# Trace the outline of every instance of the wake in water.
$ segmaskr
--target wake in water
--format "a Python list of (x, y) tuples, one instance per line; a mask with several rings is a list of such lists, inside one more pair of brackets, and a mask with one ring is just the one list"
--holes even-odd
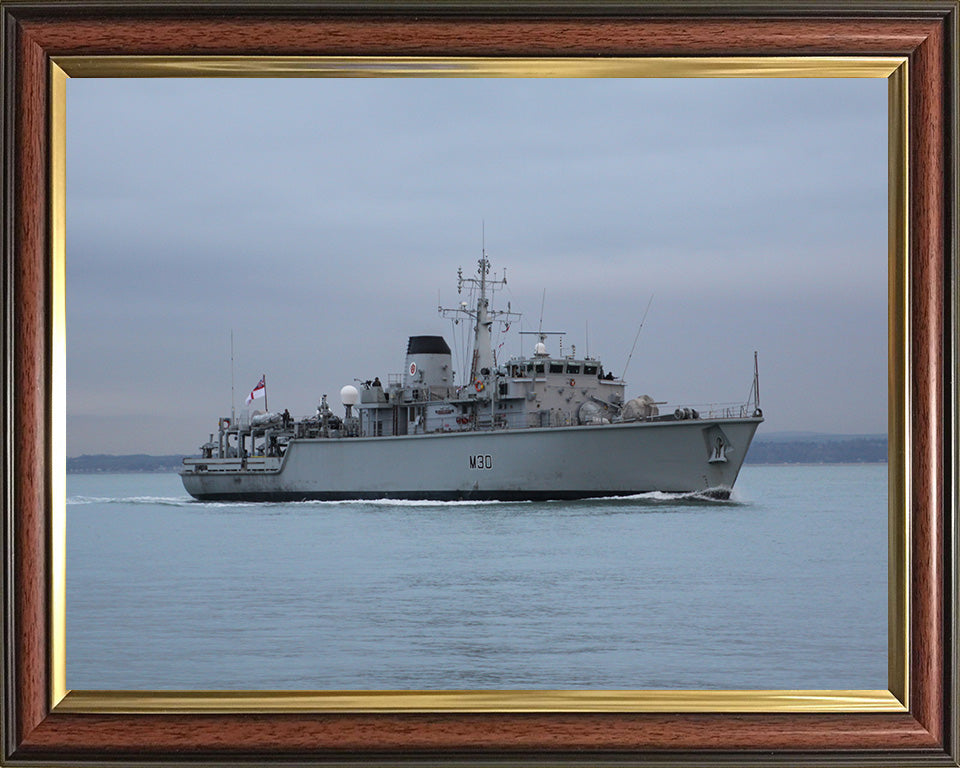
[(710, 504), (742, 504), (746, 501), (740, 498), (735, 492), (724, 488), (691, 492), (677, 492), (673, 493), (656, 491), (631, 495), (590, 499), (589, 501), (594, 502), (607, 500), (612, 501), (636, 501), (656, 503), (699, 502)]
[(68, 506), (77, 505), (100, 504), (115, 504), (136, 505), (141, 504), (158, 505), (181, 506), (189, 503), (193, 500), (189, 497), (169, 497), (147, 496), (117, 497), (100, 497), (79, 495), (68, 498), (66, 502)]
[[(118, 504), (132, 506), (140, 505), (224, 509), (230, 509), (239, 507), (261, 509), (292, 506), (298, 508), (314, 506), (322, 508), (348, 506), (375, 507), (447, 508), (458, 507), (500, 507), (535, 504), (533, 501), (461, 500), (452, 501), (396, 499), (314, 500), (270, 502), (234, 501), (199, 501), (187, 496), (138, 496), (110, 497), (77, 495), (67, 498), (67, 506), (99, 504)], [(709, 490), (699, 492), (671, 493), (656, 491), (631, 495), (595, 497), (575, 501), (565, 500), (535, 502), (540, 505), (588, 503), (592, 505), (606, 505), (617, 506), (627, 502), (633, 504), (665, 506), (681, 503), (736, 505), (746, 503), (734, 493), (730, 493), (729, 498), (721, 498)]]
[(272, 502), (238, 501), (200, 501), (188, 496), (178, 497), (141, 496), (123, 497), (99, 497), (79, 495), (67, 498), (67, 505), (111, 504), (134, 505), (153, 505), (201, 508), (205, 507), (218, 508), (248, 507), (255, 508), (268, 508), (280, 506), (294, 506), (298, 507), (311, 506), (337, 506), (432, 507), (479, 506), (533, 503), (515, 501), (509, 502), (490, 500), (459, 500), (455, 501), (391, 499), (319, 500), (286, 501)]

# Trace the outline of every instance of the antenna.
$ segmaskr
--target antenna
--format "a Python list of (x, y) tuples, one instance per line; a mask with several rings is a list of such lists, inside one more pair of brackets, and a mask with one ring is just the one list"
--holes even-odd
[[(545, 287), (542, 293), (541, 308), (538, 327), (538, 335), (542, 335), (542, 322), (544, 310), (545, 300)], [(544, 341), (544, 339), (540, 337), (539, 341)]]
[(623, 375), (621, 377), (621, 381), (625, 380), (626, 373), (632, 358), (638, 340), (648, 312), (652, 303), (653, 297), (652, 293), (643, 315), (629, 355), (625, 366)]
[(230, 349), (231, 371), (231, 424), (235, 424), (235, 401), (234, 378), (234, 340), (233, 329), (231, 329), (230, 336)]
[(585, 331), (586, 353), (586, 357), (589, 358), (589, 321), (588, 318), (585, 322)]
[[(520, 331), (520, 335), (536, 335), (538, 338), (538, 342), (544, 343), (547, 336), (553, 335), (561, 337), (560, 348), (560, 353), (562, 357), (562, 337), (566, 332), (546, 332), (542, 331), (542, 322), (545, 300), (545, 288), (542, 295), (540, 318), (537, 332), (527, 331)], [(536, 345), (534, 349), (534, 355), (538, 354)]]

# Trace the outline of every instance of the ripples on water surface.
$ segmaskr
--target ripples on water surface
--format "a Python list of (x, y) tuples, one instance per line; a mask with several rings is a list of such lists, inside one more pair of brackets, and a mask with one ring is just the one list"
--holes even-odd
[(190, 500), (173, 474), (68, 475), (67, 683), (70, 688), (322, 689), (886, 688), (886, 465), (745, 467), (731, 501), (657, 493), (625, 498), (568, 502), (396, 502), (203, 503)]

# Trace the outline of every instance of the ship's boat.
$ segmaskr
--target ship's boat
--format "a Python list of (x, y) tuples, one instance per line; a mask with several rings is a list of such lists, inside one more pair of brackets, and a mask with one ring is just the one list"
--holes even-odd
[(598, 358), (549, 353), (546, 341), (555, 334), (538, 331), (532, 354), (498, 362), (492, 346), (492, 325), (517, 320), (518, 314), (491, 308), (491, 295), (507, 281), (490, 275), (490, 262), (484, 252), (475, 277), (458, 276), (458, 292), (473, 291), (477, 302), (440, 310), (442, 315), (472, 323), (473, 345), (469, 375), (457, 383), (450, 347), (442, 336), (410, 336), (402, 373), (342, 387), (343, 417), (333, 413), (324, 394), (314, 416), (296, 420), (287, 413), (241, 411), (238, 418), (220, 418), (218, 430), (201, 448), (201, 457), (186, 458), (180, 474), (186, 491), (196, 499), (264, 501), (365, 499), (496, 500), (544, 500), (619, 496), (656, 491), (728, 497), (762, 416), (755, 355), (753, 388), (746, 404), (703, 409), (683, 405), (671, 408), (647, 395), (625, 399), (625, 380), (606, 371)]

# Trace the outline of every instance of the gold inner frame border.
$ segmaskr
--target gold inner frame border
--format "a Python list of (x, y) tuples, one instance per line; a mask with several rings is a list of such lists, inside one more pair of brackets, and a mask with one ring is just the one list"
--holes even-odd
[[(162, 713), (437, 713), (522, 712), (822, 713), (903, 712), (909, 711), (910, 466), (909, 310), (909, 141), (908, 122), (909, 78), (907, 57), (812, 56), (799, 57), (542, 58), (150, 56), (54, 56), (49, 64), (50, 134), (49, 213), (51, 283), (50, 327), (51, 331), (50, 488), (50, 702), (53, 712), (131, 714)], [(68, 690), (66, 686), (66, 375), (65, 265), (66, 257), (66, 81), (72, 77), (458, 77), (591, 78), (596, 77), (695, 78), (886, 78), (888, 84), (888, 690), (679, 690), (305, 691), (148, 691)]]

